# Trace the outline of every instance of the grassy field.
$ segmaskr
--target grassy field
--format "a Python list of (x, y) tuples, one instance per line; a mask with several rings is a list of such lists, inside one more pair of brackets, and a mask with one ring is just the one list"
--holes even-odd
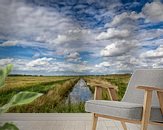
[[(128, 81), (129, 81), (130, 75), (126, 74), (124, 75), (118, 75), (98, 76), (85, 76), (77, 77), (79, 76), (74, 77), (70, 76), (65, 77), (63, 76), (9, 76), (6, 80), (5, 87), (1, 89), (0, 90), (0, 106), (1, 106), (8, 102), (11, 97), (15, 94), (21, 91), (30, 91), (43, 93), (43, 96), (40, 97), (33, 102), (29, 104), (21, 106), (14, 107), (9, 110), (8, 112), (29, 112), (44, 113), (49, 112), (47, 113), (56, 112), (85, 112), (84, 109), (84, 102), (80, 102), (75, 104), (69, 104), (65, 103), (66, 100), (69, 94), (73, 89), (73, 88), (80, 78), (82, 78), (88, 83), (91, 81), (104, 81), (110, 83), (115, 86), (118, 92), (118, 99), (121, 100), (125, 92)], [(104, 90), (103, 89), (102, 95), (103, 99), (109, 99), (108, 93)], [(94, 94), (94, 86), (89, 86), (90, 91)]]
[[(30, 91), (43, 93), (44, 95), (37, 99), (32, 103), (27, 105), (20, 106), (10, 109), (9, 112), (50, 112), (57, 104), (57, 102), (60, 102), (68, 93), (71, 90), (78, 80), (78, 77), (47, 77), (27, 76), (9, 76), (6, 81), (5, 86), (4, 88), (0, 89), (0, 106), (4, 105), (6, 103), (10, 100), (13, 95), (21, 91)], [(51, 103), (52, 101), (53, 103), (52, 105)]]

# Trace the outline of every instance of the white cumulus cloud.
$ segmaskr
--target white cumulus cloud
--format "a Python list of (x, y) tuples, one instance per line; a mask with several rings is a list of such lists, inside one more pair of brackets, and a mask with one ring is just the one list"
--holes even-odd
[(136, 44), (135, 41), (131, 41), (122, 40), (118, 41), (115, 41), (117, 42), (108, 45), (103, 49), (101, 51), (101, 56), (108, 57), (119, 56), (125, 54), (129, 52), (134, 48), (135, 48)]
[(157, 49), (153, 50), (150, 50), (141, 54), (141, 57), (146, 58), (163, 58), (163, 45), (160, 45)]
[(4, 42), (1, 44), (0, 45), (1, 47), (12, 46), (18, 45), (17, 44), (21, 41), (16, 41), (18, 40), (14, 41), (8, 41)]
[(71, 58), (74, 59), (79, 57), (81, 55), (77, 52), (73, 52), (75, 53), (71, 53), (67, 55), (67, 58)]
[(60, 44), (66, 42), (70, 40), (66, 35), (58, 35), (56, 39), (54, 41), (55, 43)]
[(69, 53), (66, 57), (66, 58), (68, 61), (72, 61), (76, 62), (81, 60), (80, 54), (77, 52), (71, 52), (73, 53)]
[(103, 62), (99, 64), (98, 64), (94, 66), (100, 68), (103, 67), (111, 67), (113, 65), (109, 62), (103, 61), (105, 62)]
[(117, 15), (113, 18), (112, 22), (105, 26), (112, 26), (110, 27), (120, 24), (122, 22), (124, 22), (124, 20), (129, 19), (136, 20), (140, 18), (143, 18), (145, 16), (141, 13), (139, 13), (139, 14), (133, 11), (133, 12), (128, 13), (126, 12), (123, 13), (119, 15)]
[(163, 4), (160, 2), (154, 2), (150, 3), (147, 3), (143, 9), (142, 11), (144, 15), (145, 15), (147, 19), (155, 22), (159, 22), (163, 21)]
[(0, 65), (1, 67), (6, 65), (9, 64), (13, 63), (13, 58), (3, 58), (5, 59), (0, 59)]
[(119, 30), (114, 28), (110, 28), (106, 31), (108, 32), (103, 32), (98, 35), (96, 39), (99, 40), (106, 40), (112, 38), (125, 38), (129, 36), (130, 35), (130, 31), (125, 29), (126, 30)]
[(39, 58), (35, 60), (33, 60), (28, 63), (27, 64), (28, 67), (43, 66), (45, 66), (50, 64), (50, 60), (51, 61), (54, 59), (52, 58), (42, 57), (44, 58)]

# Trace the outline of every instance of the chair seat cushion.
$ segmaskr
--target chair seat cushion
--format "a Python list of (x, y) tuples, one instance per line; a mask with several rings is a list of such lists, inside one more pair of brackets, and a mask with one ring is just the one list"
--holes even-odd
[[(85, 110), (88, 112), (90, 112), (105, 115), (116, 117), (132, 120), (141, 120), (142, 116), (143, 106), (142, 104), (131, 103), (127, 102), (109, 101), (103, 100), (89, 100), (91, 101), (87, 101), (85, 105)], [(159, 122), (163, 122), (163, 117), (161, 113), (160, 108), (152, 107), (151, 116), (151, 121)]]

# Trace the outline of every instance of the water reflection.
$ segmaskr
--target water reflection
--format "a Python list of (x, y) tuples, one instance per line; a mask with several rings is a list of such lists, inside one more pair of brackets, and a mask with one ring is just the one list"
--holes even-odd
[(93, 94), (92, 93), (86, 84), (86, 82), (82, 79), (80, 79), (76, 85), (74, 87), (71, 93), (69, 94), (67, 102), (68, 101), (70, 103), (75, 103), (84, 102), (88, 100), (93, 99)]

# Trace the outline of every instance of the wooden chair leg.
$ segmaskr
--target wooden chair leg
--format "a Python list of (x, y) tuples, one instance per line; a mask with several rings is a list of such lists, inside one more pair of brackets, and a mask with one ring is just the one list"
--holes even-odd
[(93, 119), (92, 126), (92, 130), (96, 130), (98, 118), (93, 112)]
[(144, 102), (143, 111), (143, 115), (141, 125), (141, 130), (147, 130), (147, 128), (149, 123), (150, 117), (151, 108), (152, 96), (152, 91), (145, 91)]
[(157, 92), (158, 97), (159, 101), (162, 114), (163, 114), (163, 92)]
[(125, 122), (121, 121), (122, 126), (124, 130), (127, 130), (127, 126), (126, 126)]

